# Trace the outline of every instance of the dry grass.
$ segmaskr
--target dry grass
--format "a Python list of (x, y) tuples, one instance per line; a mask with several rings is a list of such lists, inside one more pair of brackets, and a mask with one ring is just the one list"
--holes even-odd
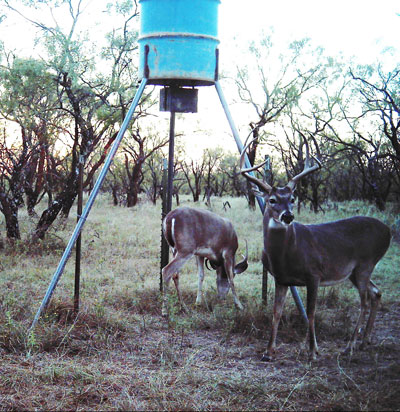
[[(271, 363), (260, 363), (261, 354), (265, 348), (271, 316), (273, 289), (270, 282), (267, 308), (261, 304), (261, 273), (262, 225), (260, 213), (248, 211), (244, 199), (229, 199), (233, 208), (224, 213), (221, 200), (213, 200), (214, 211), (226, 215), (233, 221), (239, 235), (240, 251), (244, 250), (244, 238), (249, 242), (250, 265), (248, 271), (236, 278), (236, 286), (246, 310), (238, 313), (229, 294), (227, 301), (219, 302), (215, 295), (215, 275), (208, 273), (205, 282), (205, 303), (200, 307), (194, 307), (196, 288), (195, 262), (186, 266), (181, 276), (184, 299), (190, 309), (189, 313), (179, 313), (174, 294), (171, 300), (171, 315), (168, 322), (161, 317), (159, 287), (160, 208), (144, 203), (133, 209), (113, 208), (107, 198), (100, 198), (93, 208), (83, 234), (81, 309), (77, 318), (72, 311), (74, 261), (69, 262), (47, 310), (33, 334), (27, 336), (27, 330), (42, 299), (74, 226), (75, 217), (59, 224), (45, 241), (33, 246), (23, 241), (0, 250), (0, 410), (254, 410), (265, 409), (294, 410), (398, 410), (400, 398), (398, 388), (400, 377), (399, 277), (397, 273), (400, 265), (399, 245), (394, 241), (387, 255), (376, 270), (374, 278), (383, 292), (383, 300), (377, 319), (373, 344), (366, 350), (349, 357), (342, 354), (358, 313), (358, 295), (349, 284), (321, 290), (318, 307), (317, 328), (320, 350), (319, 360), (310, 364), (307, 360), (304, 326), (292, 300), (288, 299), (279, 333), (277, 360)], [(318, 217), (303, 211), (298, 220), (306, 222), (330, 220), (354, 214), (378, 215), (374, 208), (352, 202)], [(30, 231), (35, 222), (23, 215), (22, 224), (24, 232)], [(377, 216), (392, 225), (396, 217), (388, 214)]]

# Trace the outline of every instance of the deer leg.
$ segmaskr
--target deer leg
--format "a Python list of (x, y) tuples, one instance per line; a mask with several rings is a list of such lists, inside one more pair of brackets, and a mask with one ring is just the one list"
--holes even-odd
[(202, 303), (203, 294), (202, 289), (204, 277), (204, 257), (196, 256), (198, 271), (198, 287), (196, 300), (195, 304), (198, 305)]
[(225, 272), (226, 272), (228, 279), (229, 285), (232, 291), (233, 296), (235, 305), (239, 310), (243, 310), (244, 309), (237, 295), (235, 288), (233, 279), (234, 277), (233, 270), (234, 262), (232, 258), (230, 257), (225, 256), (224, 261)]
[(317, 298), (319, 282), (319, 278), (312, 278), (307, 285), (307, 315), (309, 323), (308, 326), (309, 350), (309, 360), (315, 360), (318, 353), (318, 347), (316, 339), (315, 328), (315, 317)]
[[(193, 255), (192, 253), (183, 253), (178, 251), (174, 257), (169, 264), (165, 266), (162, 270), (163, 284), (163, 297), (162, 312), (162, 316), (167, 316), (168, 314), (167, 304), (169, 283), (171, 279), (174, 275), (179, 276), (178, 273), (181, 268)], [(178, 298), (181, 300), (180, 296), (179, 283), (178, 287), (175, 278), (174, 281), (177, 288)]]
[(366, 345), (370, 343), (370, 334), (372, 330), (375, 320), (379, 303), (380, 303), (381, 295), (380, 291), (372, 281), (370, 281), (368, 287), (368, 294), (371, 301), (371, 306), (370, 313), (365, 330), (362, 342), (360, 349), (364, 349)]
[(275, 294), (272, 323), (270, 339), (268, 345), (266, 353), (264, 353), (261, 360), (264, 361), (268, 361), (272, 360), (275, 351), (276, 343), (276, 339), (278, 328), (284, 305), (287, 293), (288, 287), (280, 285), (275, 281)]
[(350, 277), (350, 279), (355, 286), (358, 290), (360, 298), (360, 312), (354, 331), (345, 351), (349, 351), (351, 355), (352, 354), (356, 344), (359, 335), (361, 331), (361, 326), (364, 322), (365, 316), (367, 310), (368, 300), (369, 296), (368, 295), (367, 282), (369, 282), (370, 270), (366, 271), (366, 270), (362, 271), (356, 269)]
[(174, 282), (178, 297), (179, 302), (181, 309), (181, 310), (185, 311), (186, 310), (182, 297), (179, 285), (179, 271), (172, 276), (172, 278)]

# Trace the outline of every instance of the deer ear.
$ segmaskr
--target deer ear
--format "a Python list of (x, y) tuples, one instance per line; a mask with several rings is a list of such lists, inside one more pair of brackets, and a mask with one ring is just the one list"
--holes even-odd
[(248, 268), (248, 264), (247, 260), (244, 260), (235, 265), (234, 272), (235, 274), (239, 274), (242, 273)]
[(205, 265), (207, 269), (211, 271), (210, 267), (208, 266), (208, 262), (209, 263), (212, 269), (216, 270), (218, 268), (218, 264), (217, 263), (212, 261), (208, 259), (205, 259)]

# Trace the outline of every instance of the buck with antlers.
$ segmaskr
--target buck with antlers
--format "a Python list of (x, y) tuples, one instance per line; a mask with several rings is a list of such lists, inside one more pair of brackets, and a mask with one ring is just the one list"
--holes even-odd
[(377, 219), (359, 216), (322, 224), (304, 225), (293, 221), (294, 190), (299, 180), (322, 167), (320, 161), (314, 157), (315, 163), (311, 164), (308, 146), (306, 141), (306, 158), (304, 170), (292, 179), (283, 187), (273, 187), (248, 173), (263, 165), (244, 169), (245, 152), (251, 141), (241, 153), (241, 173), (251, 182), (257, 186), (256, 194), (264, 197), (266, 205), (263, 220), (264, 249), (262, 255), (262, 260), (275, 280), (275, 295), (271, 333), (269, 343), (262, 360), (267, 361), (272, 359), (275, 351), (278, 326), (289, 286), (305, 286), (307, 290), (307, 307), (310, 359), (315, 359), (318, 352), (314, 324), (318, 287), (334, 285), (343, 281), (349, 279), (358, 290), (361, 302), (360, 314), (347, 349), (353, 351), (366, 315), (368, 301), (371, 306), (368, 320), (363, 336), (362, 347), (369, 342), (370, 334), (374, 323), (381, 294), (375, 284), (370, 280), (373, 269), (386, 252), (389, 246), (391, 238), (390, 229)]
[(217, 288), (219, 297), (223, 299), (231, 288), (235, 304), (240, 309), (244, 309), (236, 293), (233, 279), (235, 275), (244, 272), (247, 268), (248, 253), (246, 241), (246, 255), (242, 261), (235, 265), (235, 256), (238, 246), (238, 238), (231, 222), (227, 219), (205, 210), (183, 207), (169, 212), (163, 222), (163, 232), (166, 239), (173, 250), (173, 258), (170, 263), (163, 268), (162, 272), (164, 289), (163, 310), (163, 315), (167, 315), (167, 291), (170, 280), (174, 280), (180, 304), (183, 308), (183, 303), (179, 287), (179, 270), (191, 257), (196, 256), (198, 271), (198, 287), (196, 304), (200, 304), (202, 300), (202, 287), (204, 276), (204, 262), (206, 258), (217, 273)]

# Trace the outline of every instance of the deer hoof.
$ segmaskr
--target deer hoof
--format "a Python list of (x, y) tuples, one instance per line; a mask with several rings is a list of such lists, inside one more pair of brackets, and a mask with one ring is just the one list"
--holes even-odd
[(266, 353), (265, 352), (262, 356), (261, 361), (264, 362), (269, 362), (273, 361), (273, 357), (270, 355)]

